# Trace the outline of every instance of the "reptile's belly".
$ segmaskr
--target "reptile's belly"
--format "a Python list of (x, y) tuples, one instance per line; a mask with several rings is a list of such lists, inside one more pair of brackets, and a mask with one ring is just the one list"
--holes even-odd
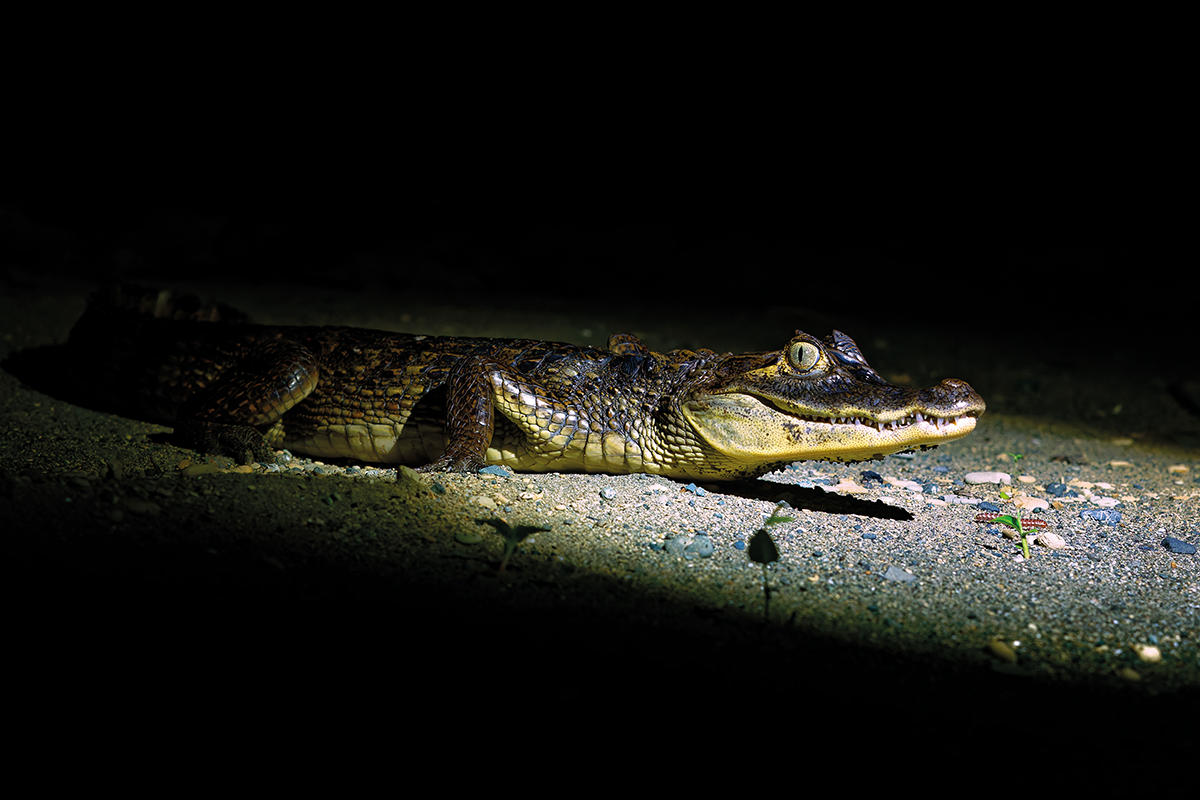
[(445, 438), (443, 428), (427, 426), (372, 423), (349, 423), (323, 426), (299, 435), (285, 434), (275, 445), (305, 455), (326, 458), (351, 458), (374, 463), (421, 465), (436, 459), (445, 451)]
[(643, 472), (659, 472), (661, 466), (647, 462), (640, 447), (630, 438), (614, 431), (594, 432), (577, 432), (573, 435), (557, 437), (548, 432), (532, 440), (515, 426), (504, 421), (497, 424), (494, 436), (486, 452), (485, 463), (500, 465), (519, 471), (534, 472), (578, 472), (620, 474)]
[[(425, 465), (444, 454), (446, 442), (443, 428), (437, 425), (358, 423), (321, 426), (299, 435), (286, 433), (280, 438), (267, 436), (272, 446), (285, 448), (295, 453), (320, 458), (350, 458), (375, 463)], [(651, 471), (636, 452), (631, 452), (626, 440), (611, 433), (607, 436), (577, 436), (563, 448), (544, 441), (541, 446), (533, 445), (513, 426), (501, 419), (485, 456), (485, 463), (531, 472), (569, 472), (624, 473)]]

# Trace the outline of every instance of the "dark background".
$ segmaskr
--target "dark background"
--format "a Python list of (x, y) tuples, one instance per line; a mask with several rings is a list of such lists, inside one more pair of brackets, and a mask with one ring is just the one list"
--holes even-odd
[(565, 153), (533, 164), (480, 162), (479, 153), (421, 152), (339, 161), (319, 152), (308, 163), (297, 154), (186, 150), (123, 161), (124, 149), (94, 154), (96, 161), (27, 161), (33, 181), (7, 185), (0, 210), (3, 281), (20, 285), (62, 275), (99, 280), (164, 278), (280, 284), (300, 288), (427, 289), (492, 296), (498, 302), (535, 305), (546, 302), (690, 307), (697, 318), (774, 303), (906, 317), (959, 318), (963, 336), (980, 327), (1042, 328), (1059, 333), (1096, 325), (1110, 345), (1145, 336), (1167, 350), (1186, 327), (1181, 315), (1195, 300), (1194, 249), (1182, 247), (1181, 211), (1126, 170), (1081, 157), (1061, 164), (1047, 154), (1029, 164), (1012, 154), (996, 163), (986, 151), (926, 161), (927, 153), (862, 153), (842, 148), (835, 157), (813, 152), (811, 165), (797, 154), (719, 166), (678, 156), (664, 169), (649, 151), (631, 163), (613, 154)]

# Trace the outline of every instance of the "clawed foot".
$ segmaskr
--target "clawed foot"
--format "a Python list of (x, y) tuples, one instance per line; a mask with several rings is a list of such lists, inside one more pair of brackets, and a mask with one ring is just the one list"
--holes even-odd
[(209, 422), (200, 420), (190, 420), (176, 425), (175, 436), (182, 445), (210, 455), (228, 455), (240, 464), (246, 464), (254, 462), (274, 463), (276, 459), (274, 452), (266, 444), (261, 433), (248, 426)]
[(469, 457), (462, 457), (455, 459), (445, 455), (431, 463), (417, 468), (418, 473), (446, 473), (477, 474), (485, 465), (481, 459)]

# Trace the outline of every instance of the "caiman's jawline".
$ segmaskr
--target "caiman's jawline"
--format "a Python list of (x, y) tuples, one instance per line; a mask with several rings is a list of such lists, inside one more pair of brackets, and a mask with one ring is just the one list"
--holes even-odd
[(831, 417), (791, 413), (768, 399), (740, 393), (697, 396), (683, 406), (684, 414), (697, 432), (711, 447), (737, 461), (772, 458), (784, 462), (807, 460), (855, 461), (876, 459), (894, 453), (915, 448), (929, 448), (964, 437), (975, 429), (978, 411), (947, 417), (937, 416), (926, 411), (910, 410), (899, 418), (884, 422), (862, 417)]
[(847, 425), (871, 427), (882, 433), (886, 430), (896, 430), (922, 423), (933, 425), (939, 431), (951, 428), (970, 420), (972, 429), (979, 414), (973, 411), (959, 414), (938, 413), (930, 410), (906, 409), (900, 412), (873, 417), (866, 414), (845, 414), (838, 416), (800, 412), (781, 407), (770, 398), (758, 397), (757, 399), (782, 414), (806, 421), (834, 425)]

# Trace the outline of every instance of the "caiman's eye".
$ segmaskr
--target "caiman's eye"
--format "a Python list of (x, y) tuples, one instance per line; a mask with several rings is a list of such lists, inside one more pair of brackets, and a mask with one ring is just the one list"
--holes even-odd
[(790, 347), (788, 353), (789, 362), (793, 368), (803, 373), (808, 372), (816, 366), (821, 358), (820, 349), (813, 343), (801, 341), (793, 343)]

